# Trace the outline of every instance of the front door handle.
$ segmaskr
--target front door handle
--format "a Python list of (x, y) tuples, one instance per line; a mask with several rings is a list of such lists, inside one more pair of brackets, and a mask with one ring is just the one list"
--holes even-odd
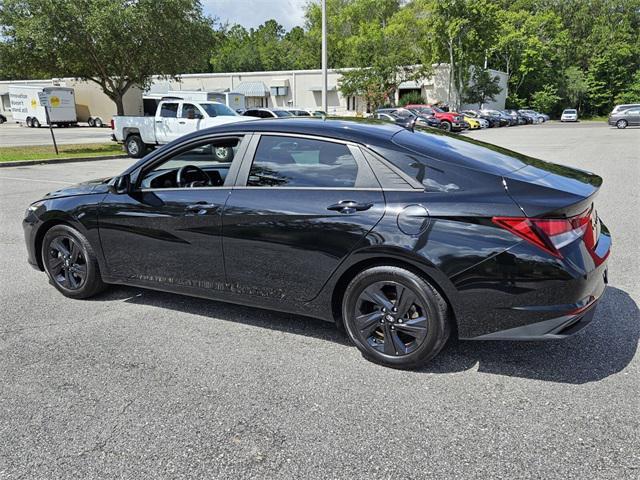
[(349, 200), (345, 200), (331, 205), (326, 208), (329, 210), (337, 211), (341, 213), (353, 213), (357, 211), (364, 211), (370, 209), (373, 205), (373, 203), (362, 203), (354, 201)]
[(217, 205), (204, 202), (197, 202), (199, 203), (192, 204), (185, 207), (185, 211), (189, 213), (196, 213), (200, 215), (206, 214), (208, 210), (215, 209), (217, 208)]

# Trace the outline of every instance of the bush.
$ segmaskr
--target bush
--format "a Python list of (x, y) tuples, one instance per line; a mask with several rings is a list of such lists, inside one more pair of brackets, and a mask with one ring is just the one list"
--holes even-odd
[(402, 96), (399, 101), (399, 106), (405, 106), (411, 104), (425, 104), (426, 102), (422, 95), (416, 91), (412, 91)]
[(534, 93), (531, 98), (531, 104), (536, 111), (544, 113), (551, 113), (560, 100), (560, 98), (557, 94), (557, 90), (555, 86), (549, 85), (545, 85), (542, 90), (540, 90)]

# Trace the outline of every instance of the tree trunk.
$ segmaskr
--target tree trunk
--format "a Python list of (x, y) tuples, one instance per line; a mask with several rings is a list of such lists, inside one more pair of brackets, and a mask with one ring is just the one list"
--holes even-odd
[(121, 116), (125, 114), (124, 112), (123, 95), (121, 94), (116, 93), (114, 96), (113, 100), (116, 105), (117, 111), (117, 116)]

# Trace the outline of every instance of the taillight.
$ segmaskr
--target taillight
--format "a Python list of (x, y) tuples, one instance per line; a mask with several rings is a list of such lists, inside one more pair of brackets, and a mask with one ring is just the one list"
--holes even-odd
[(113, 131), (115, 128), (115, 123), (113, 117), (110, 121), (110, 126)]
[[(546, 219), (522, 217), (493, 217), (492, 221), (505, 229), (537, 246), (543, 250), (561, 259), (562, 255), (559, 250), (563, 247), (583, 237), (588, 229), (591, 233), (592, 210), (590, 209), (580, 214), (566, 219)], [(596, 239), (590, 237), (584, 239), (588, 247), (592, 249)]]

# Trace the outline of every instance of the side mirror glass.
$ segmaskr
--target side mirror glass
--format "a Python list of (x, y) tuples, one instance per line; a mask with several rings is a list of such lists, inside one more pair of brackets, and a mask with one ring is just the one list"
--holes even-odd
[(114, 192), (117, 194), (124, 194), (129, 193), (131, 187), (130, 178), (129, 174), (120, 175), (116, 180), (114, 184)]

